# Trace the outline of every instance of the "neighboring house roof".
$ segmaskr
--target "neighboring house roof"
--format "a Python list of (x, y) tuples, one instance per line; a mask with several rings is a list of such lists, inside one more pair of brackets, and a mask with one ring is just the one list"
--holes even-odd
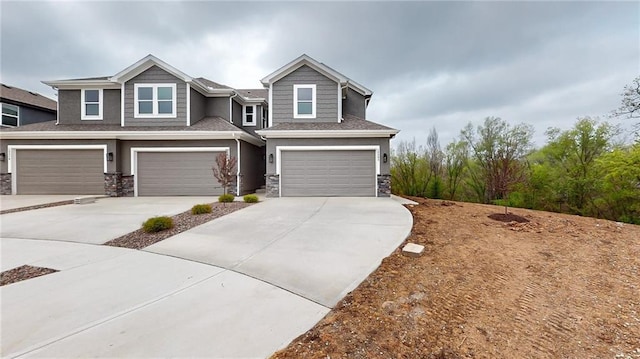
[(340, 137), (386, 137), (393, 136), (400, 131), (395, 129), (351, 115), (345, 115), (342, 122), (282, 122), (266, 129), (256, 131), (256, 133), (266, 138), (304, 138), (319, 137), (323, 138)]
[(4, 84), (1, 84), (0, 89), (0, 100), (4, 102), (11, 102), (18, 105), (23, 105), (53, 111), (57, 111), (57, 103), (53, 100), (37, 93), (25, 90)]
[(231, 87), (218, 83), (202, 77), (200, 77), (195, 80), (202, 82), (201, 83), (208, 87), (210, 87), (213, 89), (232, 89)]
[(263, 141), (220, 117), (206, 117), (191, 126), (131, 126), (123, 127), (119, 125), (89, 124), (55, 124), (55, 121), (50, 121), (32, 124), (14, 128), (0, 128), (0, 139), (16, 139), (25, 138), (36, 139), (40, 138), (53, 139), (71, 139), (84, 138), (107, 139), (188, 139), (240, 139), (258, 145), (264, 145)]
[(236, 91), (241, 95), (246, 98), (251, 99), (264, 99), (268, 98), (268, 90), (266, 89), (237, 89)]
[(346, 85), (368, 97), (372, 96), (372, 91), (363, 86), (337, 71), (305, 54), (304, 54), (263, 78), (261, 81), (265, 87), (281, 79), (301, 67), (305, 65), (310, 67), (328, 77), (338, 82), (342, 85)]

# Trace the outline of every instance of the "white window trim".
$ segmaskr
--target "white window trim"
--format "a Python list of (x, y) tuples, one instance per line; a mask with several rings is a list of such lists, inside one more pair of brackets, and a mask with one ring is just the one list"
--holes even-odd
[[(255, 127), (257, 123), (256, 115), (257, 107), (256, 105), (244, 105), (243, 108), (243, 118), (242, 116), (243, 121), (242, 122), (243, 126), (250, 126)], [(252, 107), (253, 109), (253, 114), (252, 112), (253, 118), (253, 122), (248, 122), (246, 116), (247, 118), (247, 107)]]
[[(315, 84), (301, 84), (297, 85), (293, 85), (293, 118), (308, 119), (316, 118), (316, 86)], [(298, 89), (302, 88), (308, 88), (312, 89), (312, 114), (298, 114)]]
[[(103, 89), (97, 89), (88, 88), (81, 90), (81, 105), (82, 103), (81, 112), (81, 120), (103, 120)], [(85, 91), (88, 90), (95, 91), (97, 90), (99, 95), (98, 100), (99, 109), (98, 110), (98, 115), (86, 115), (86, 106), (87, 102), (85, 100)], [(90, 102), (91, 104), (94, 102)]]
[[(134, 118), (177, 118), (177, 87), (175, 83), (135, 83), (134, 86)], [(172, 114), (158, 114), (158, 106), (157, 91), (158, 87), (172, 87)], [(152, 114), (139, 114), (138, 97), (138, 87), (152, 87)]]
[(130, 152), (131, 166), (130, 170), (134, 180), (134, 197), (138, 197), (138, 178), (137, 174), (138, 160), (138, 153), (143, 152), (173, 152), (171, 153), (180, 152), (226, 152), (227, 156), (230, 156), (230, 147), (131, 147)]
[(16, 118), (16, 126), (5, 124), (3, 123), (1, 117), (0, 120), (0, 125), (6, 127), (11, 127), (11, 128), (20, 126), (20, 106), (15, 105), (6, 103), (0, 103), (0, 110), (2, 106), (11, 106), (16, 108), (17, 115), (15, 116), (14, 115), (1, 113), (2, 116), (14, 117)]
[(108, 146), (105, 144), (98, 144), (96, 145), (7, 145), (8, 164), (7, 165), (8, 173), (12, 173), (15, 174), (11, 176), (12, 194), (17, 194), (17, 176), (16, 172), (17, 166), (16, 155), (16, 151), (23, 149), (47, 150), (74, 149), (78, 150), (89, 149), (103, 150), (103, 167), (104, 173), (108, 172), (108, 166), (106, 156), (107, 156)]
[[(276, 146), (276, 174), (281, 176), (281, 167), (282, 151), (320, 151), (343, 150), (350, 150), (375, 151), (374, 159), (375, 163), (376, 177), (381, 173), (380, 154), (380, 145), (337, 145), (335, 146)], [(282, 179), (279, 180), (279, 197), (282, 197)], [(375, 195), (378, 198), (378, 183), (376, 178)]]

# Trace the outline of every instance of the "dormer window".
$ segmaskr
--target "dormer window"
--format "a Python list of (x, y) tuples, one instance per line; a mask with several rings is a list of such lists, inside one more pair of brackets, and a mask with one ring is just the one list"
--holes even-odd
[(312, 85), (294, 85), (294, 108), (293, 110), (294, 118), (316, 118), (316, 85), (314, 84)]
[(81, 94), (82, 99), (81, 120), (103, 120), (103, 89), (82, 89)]
[(254, 105), (245, 105), (243, 108), (243, 126), (256, 126), (256, 106)]
[(134, 118), (176, 118), (176, 84), (135, 84), (134, 88), (135, 96), (135, 105)]

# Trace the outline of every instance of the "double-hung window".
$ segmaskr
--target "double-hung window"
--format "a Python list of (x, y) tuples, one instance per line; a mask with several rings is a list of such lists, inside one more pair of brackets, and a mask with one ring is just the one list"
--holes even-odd
[(293, 111), (294, 115), (294, 118), (316, 118), (316, 84), (311, 85), (294, 85), (293, 91), (294, 103), (294, 107)]
[(19, 107), (14, 105), (2, 103), (2, 116), (1, 125), (4, 126), (17, 127), (19, 124)]
[(81, 92), (82, 103), (81, 116), (81, 120), (103, 120), (103, 89), (82, 89)]
[(134, 84), (135, 98), (135, 103), (134, 118), (140, 118), (154, 117), (165, 118), (171, 118), (176, 117), (176, 84)]
[(256, 106), (254, 105), (245, 105), (243, 108), (243, 126), (256, 126)]

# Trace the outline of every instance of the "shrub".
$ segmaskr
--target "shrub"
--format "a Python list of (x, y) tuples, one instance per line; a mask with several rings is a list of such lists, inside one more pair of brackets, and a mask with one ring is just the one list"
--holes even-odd
[(232, 202), (234, 201), (235, 197), (233, 194), (224, 194), (220, 196), (219, 195), (218, 201), (219, 199), (219, 202), (227, 203)]
[(259, 200), (257, 195), (253, 194), (248, 194), (243, 197), (244, 202), (249, 203), (257, 203)]
[(173, 228), (173, 222), (172, 218), (165, 216), (161, 216), (157, 217), (153, 217), (148, 219), (144, 222), (142, 226), (143, 230), (147, 233), (153, 233), (158, 232), (172, 228)]
[(210, 213), (212, 212), (212, 208), (211, 205), (207, 204), (197, 204), (192, 207), (191, 212), (194, 215)]

